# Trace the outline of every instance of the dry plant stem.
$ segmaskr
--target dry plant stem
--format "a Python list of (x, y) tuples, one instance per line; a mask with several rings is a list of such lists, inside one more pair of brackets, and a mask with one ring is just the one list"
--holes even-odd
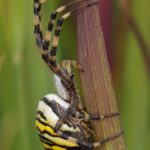
[(134, 34), (139, 44), (139, 46), (140, 46), (143, 53), (143, 55), (145, 59), (148, 70), (149, 75), (150, 73), (150, 57), (149, 50), (150, 50), (145, 40), (144, 39), (144, 38), (135, 20), (132, 13), (131, 14), (131, 10), (130, 6), (131, 6), (128, 0), (119, 0), (120, 4), (121, 7), (124, 15), (127, 21), (130, 28)]
[[(107, 114), (118, 111), (114, 91), (112, 85), (110, 69), (108, 63), (104, 42), (101, 25), (100, 24), (100, 19), (98, 6), (93, 6), (83, 10), (79, 12), (77, 17), (78, 39), (78, 51), (79, 61), (83, 67), (85, 72), (81, 74), (81, 83), (82, 85), (85, 104), (89, 113), (94, 114)], [(122, 129), (120, 122), (119, 117), (115, 117), (113, 118), (104, 120), (96, 122), (94, 122), (94, 127), (96, 136), (95, 140), (103, 139), (117, 133), (121, 131)], [(122, 135), (116, 139), (109, 142), (101, 147), (97, 148), (97, 150), (125, 150), (124, 140)]]

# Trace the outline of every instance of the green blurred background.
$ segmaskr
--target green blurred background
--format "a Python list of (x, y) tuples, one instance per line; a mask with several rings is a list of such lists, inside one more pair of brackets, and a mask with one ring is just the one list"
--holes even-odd
[[(42, 60), (41, 60), (38, 49), (35, 43), (33, 31), (33, 0), (1, 0), (0, 3), (0, 150), (42, 150), (43, 148), (38, 138), (36, 130), (34, 125), (34, 121), (38, 100), (46, 94), (50, 92), (55, 92), (52, 74)], [(123, 124), (125, 131), (125, 138), (127, 146), (129, 150), (150, 150), (150, 81), (146, 62), (143, 56), (143, 53), (133, 33), (129, 28), (123, 17), (123, 14), (117, 1), (106, 0), (101, 2), (101, 15), (103, 28), (109, 60), (113, 77), (113, 81)], [(75, 18), (73, 17), (65, 22), (61, 36), (59, 48), (61, 49), (58, 55), (58, 59), (76, 59), (76, 27)], [(150, 0), (132, 0), (131, 6), (132, 8), (132, 12), (144, 38), (148, 46), (150, 47), (150, 14), (149, 12)], [(61, 5), (64, 1), (57, 0), (53, 1), (51, 0), (46, 3), (43, 8), (43, 26), (45, 29), (51, 11)]]

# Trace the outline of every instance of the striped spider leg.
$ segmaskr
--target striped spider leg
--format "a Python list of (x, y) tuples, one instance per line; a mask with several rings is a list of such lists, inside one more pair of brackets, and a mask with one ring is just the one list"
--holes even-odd
[[(35, 37), (38, 45), (41, 51), (42, 56), (43, 60), (47, 63), (51, 70), (58, 76), (59, 76), (62, 81), (64, 86), (70, 95), (70, 99), (71, 103), (70, 108), (63, 114), (61, 119), (60, 122), (64, 122), (65, 119), (68, 113), (73, 113), (75, 114), (76, 105), (77, 101), (79, 101), (78, 97), (76, 93), (76, 90), (72, 74), (71, 76), (64, 71), (64, 68), (60, 68), (60, 67), (56, 62), (55, 58), (58, 44), (59, 42), (59, 38), (62, 25), (64, 20), (65, 20), (71, 16), (72, 14), (76, 12), (80, 9), (91, 6), (97, 4), (97, 0), (92, 1), (90, 0), (88, 4), (80, 6), (64, 14), (57, 22), (57, 27), (56, 27), (54, 36), (52, 42), (52, 47), (49, 53), (48, 48), (51, 37), (51, 33), (53, 28), (54, 20), (56, 19), (56, 15), (61, 12), (65, 10), (68, 7), (76, 3), (83, 1), (84, 0), (77, 0), (69, 3), (65, 5), (60, 7), (54, 11), (51, 15), (50, 20), (48, 25), (48, 29), (45, 36), (44, 41), (42, 38), (41, 23), (41, 19), (40, 12), (42, 3), (46, 1), (35, 0), (34, 6), (35, 22)], [(60, 127), (60, 124), (59, 121), (57, 127), (56, 125), (56, 129), (57, 131)], [(78, 66), (75, 68), (78, 68), (79, 64)]]
[(49, 52), (48, 50), (50, 39), (51, 41), (51, 35), (53, 28), (54, 23), (56, 19), (57, 15), (65, 10), (69, 7), (80, 2), (85, 1), (83, 0), (75, 0), (67, 4), (60, 7), (51, 13), (50, 22), (49, 20), (48, 28), (45, 35), (44, 40), (43, 37), (41, 26), (41, 8), (42, 4), (46, 2), (48, 0), (34, 0), (34, 7), (35, 25), (34, 29), (35, 37), (37, 44), (41, 52), (42, 57), (43, 59), (54, 73), (64, 80), (69, 80), (69, 78), (63, 71), (56, 62), (55, 58), (58, 44), (59, 42), (59, 37), (62, 25), (64, 20), (70, 17), (70, 15), (71, 15), (79, 9), (93, 5), (97, 3), (98, 2), (93, 2), (90, 4), (88, 4), (85, 6), (78, 7), (78, 8), (71, 11), (63, 15), (57, 22), (57, 29), (55, 30), (55, 34), (52, 43), (52, 47), (49, 54)]
[[(40, 138), (43, 143), (46, 150), (90, 150), (120, 136), (123, 132), (118, 133), (103, 140), (98, 142), (93, 142), (92, 137), (93, 139), (93, 131), (90, 124), (90, 120), (97, 120), (106, 118), (110, 118), (118, 115), (119, 114), (101, 115), (97, 116), (93, 115), (89, 115), (83, 110), (79, 106), (79, 101), (80, 99), (77, 92), (74, 81), (74, 77), (71, 70), (71, 66), (72, 66), (82, 71), (81, 66), (77, 62), (73, 61), (63, 61), (61, 69), (56, 62), (55, 57), (59, 41), (59, 37), (62, 25), (64, 20), (68, 18), (75, 12), (80, 9), (98, 3), (95, 1), (84, 6), (77, 7), (77, 8), (69, 12), (64, 14), (57, 22), (57, 26), (56, 28), (54, 37), (52, 41), (52, 47), (50, 53), (48, 51), (49, 42), (51, 38), (51, 33), (53, 28), (54, 20), (56, 19), (56, 15), (64, 10), (69, 6), (75, 3), (80, 1), (80, 0), (72, 2), (57, 9), (56, 14), (52, 13), (50, 21), (49, 20), (48, 30), (46, 33), (44, 40), (41, 29), (41, 18), (40, 14), (41, 6), (46, 0), (35, 0), (34, 6), (35, 22), (35, 35), (38, 46), (41, 51), (42, 57), (47, 64), (50, 68), (56, 75), (56, 79), (58, 83), (63, 89), (62, 91), (58, 90), (59, 94), (60, 94), (61, 98), (55, 94), (51, 94), (47, 95), (39, 102), (38, 111), (36, 117), (36, 125)], [(72, 112), (75, 112), (75, 115), (72, 115)], [(61, 93), (65, 92), (65, 96)], [(67, 98), (64, 100), (63, 98)]]

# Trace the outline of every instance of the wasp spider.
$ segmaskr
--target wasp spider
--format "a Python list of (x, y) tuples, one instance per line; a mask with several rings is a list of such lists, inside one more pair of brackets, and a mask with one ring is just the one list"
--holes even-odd
[[(123, 134), (123, 131), (120, 132), (100, 141), (96, 142), (93, 141), (94, 135), (93, 130), (91, 122), (93, 120), (98, 120), (115, 117), (119, 115), (118, 112), (107, 115), (90, 115), (85, 111), (83, 107), (79, 96), (76, 89), (74, 78), (72, 71), (72, 67), (73, 67), (83, 72), (83, 70), (80, 64), (75, 61), (69, 60), (64, 60), (61, 64), (61, 68), (56, 62), (56, 54), (61, 28), (64, 20), (70, 17), (74, 13), (80, 9), (94, 5), (98, 3), (97, 0), (77, 0), (71, 2), (56, 9), (56, 11), (52, 12), (49, 23), (48, 24), (48, 28), (43, 39), (41, 24), (41, 8), (42, 4), (46, 2), (46, 0), (34, 0), (35, 30), (34, 28), (35, 37), (36, 41), (41, 53), (43, 59), (51, 70), (53, 71), (55, 80), (56, 87), (58, 91), (59, 96), (54, 94), (49, 94), (41, 99), (38, 106), (38, 110), (36, 116), (36, 126), (41, 140), (46, 150), (92, 150), (96, 147), (101, 145), (109, 141), (118, 137)], [(67, 12), (57, 21), (57, 25), (55, 31), (53, 38), (52, 36), (52, 32), (54, 24), (57, 14), (62, 12), (69, 8), (69, 7), (73, 5), (77, 5), (76, 8)], [(49, 43), (52, 38), (52, 43), (50, 52), (48, 51)], [(78, 6), (78, 3), (82, 3), (84, 1), (87, 1), (87, 4)]]

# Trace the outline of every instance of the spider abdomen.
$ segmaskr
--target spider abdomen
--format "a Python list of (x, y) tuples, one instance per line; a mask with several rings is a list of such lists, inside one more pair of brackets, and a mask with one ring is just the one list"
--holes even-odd
[(89, 139), (87, 138), (91, 137), (91, 133), (86, 133), (85, 129), (85, 125), (86, 127), (88, 126), (83, 123), (81, 123), (80, 119), (75, 117), (72, 117), (71, 114), (65, 122), (64, 122), (59, 130), (59, 132), (55, 132), (55, 130), (54, 129), (57, 122), (65, 110), (69, 107), (69, 103), (68, 103), (64, 101), (56, 95), (54, 94), (50, 94), (46, 96), (39, 102), (39, 104), (38, 109), (36, 117), (36, 125), (40, 139), (41, 140), (43, 144), (45, 149), (50, 150), (50, 149), (55, 150), (82, 150), (82, 147), (78, 144), (77, 143), (76, 139), (79, 140), (89, 141)]

